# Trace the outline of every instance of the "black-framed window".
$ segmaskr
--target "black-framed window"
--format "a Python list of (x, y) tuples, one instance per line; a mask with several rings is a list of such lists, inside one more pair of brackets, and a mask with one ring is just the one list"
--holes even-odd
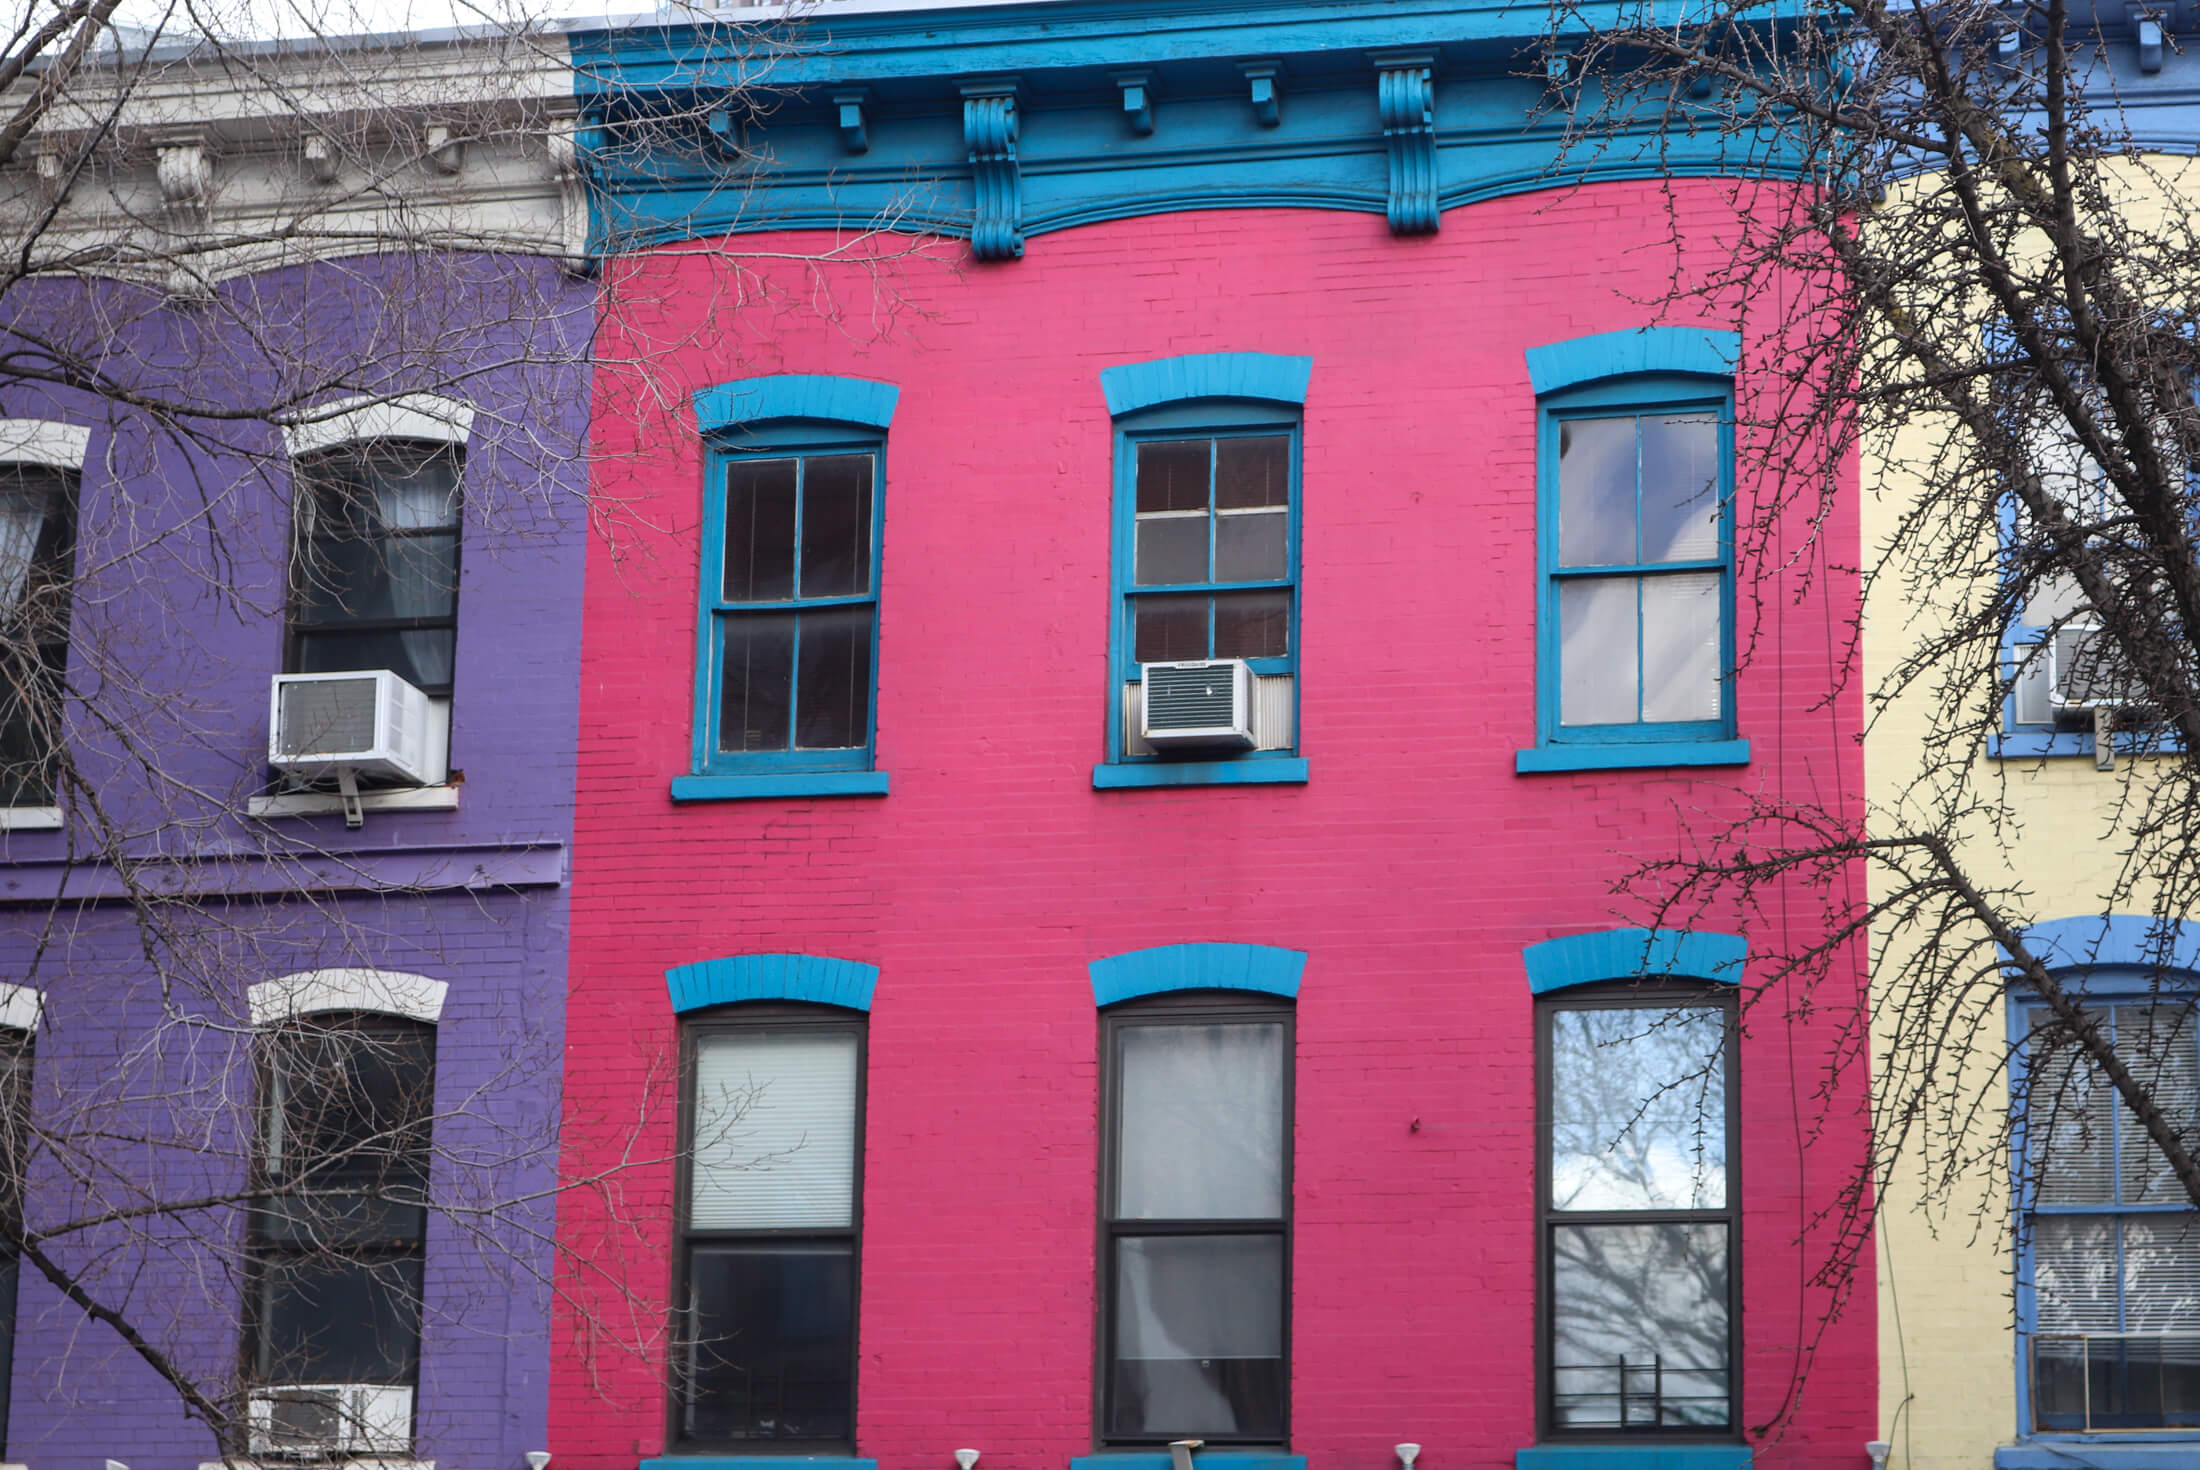
[(1105, 1104), (1101, 1174), (1099, 1440), (1104, 1445), (1149, 1444), (1190, 1437), (1213, 1443), (1285, 1444), (1288, 1432), (1293, 1017), (1288, 1005), (1217, 994), (1132, 1003), (1105, 1013), (1101, 1037)]
[(299, 461), (286, 672), (311, 673), (388, 669), (431, 696), (448, 697), (453, 683), (461, 529), (462, 451), (450, 444), (384, 439), (321, 453)]
[(426, 1208), (433, 1108), (435, 1030), (430, 1025), (391, 1016), (347, 1014), (299, 1017), (268, 1029), (260, 1045), (261, 1101), (260, 1193), (252, 1213), (252, 1283), (247, 1316), (247, 1374), (254, 1385), (248, 1451), (405, 1448), (409, 1443), (419, 1370)]
[[(14, 1028), (0, 1028), (0, 1219), (11, 1241), (19, 1235), (24, 1222), (25, 1177), (29, 1166), (32, 1041), (30, 1033)], [(18, 1299), (19, 1256), (11, 1246), (0, 1243), (0, 1453), (6, 1450)]]
[(744, 1007), (689, 1021), (685, 1033), (682, 1173), (670, 1440), (679, 1447), (773, 1452), (849, 1453), (854, 1449), (865, 1023), (860, 1014), (829, 1009)]
[(1592, 987), (1545, 999), (1539, 1007), (1539, 1214), (1542, 1278), (1541, 1421), (1546, 1436), (1732, 1436), (1737, 1433), (1738, 1327), (1735, 1012), (1732, 992), (1674, 981)]
[(0, 462), (0, 806), (44, 806), (54, 802), (67, 659), (76, 534), (78, 477), (71, 471), (39, 465)]

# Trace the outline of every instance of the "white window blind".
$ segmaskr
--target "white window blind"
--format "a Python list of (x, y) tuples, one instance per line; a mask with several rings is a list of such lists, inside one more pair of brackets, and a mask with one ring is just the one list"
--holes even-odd
[(696, 1046), (690, 1227), (699, 1230), (800, 1229), (839, 1228), (852, 1224), (857, 1040), (853, 1034), (717, 1034), (701, 1036)]

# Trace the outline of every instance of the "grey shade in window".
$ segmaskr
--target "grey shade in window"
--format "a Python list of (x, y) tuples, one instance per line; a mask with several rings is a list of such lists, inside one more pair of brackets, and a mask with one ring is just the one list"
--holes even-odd
[(1278, 1024), (1230, 1024), (1127, 1027), (1118, 1033), (1121, 1099), (1114, 1212), (1121, 1219), (1251, 1219), (1279, 1217), (1283, 1214), (1283, 1030)]
[(77, 478), (71, 473), (42, 466), (0, 463), (0, 806), (47, 805), (55, 800), (55, 765), (61, 742), (62, 696), (65, 688), (76, 529)]
[(291, 575), (291, 672), (333, 672), (387, 668), (431, 694), (449, 694), (453, 678), (460, 543), (460, 456), (449, 445), (391, 442), (318, 456), (297, 466), (298, 534)]
[(1563, 1428), (1727, 1428), (1730, 1423), (1728, 1284), (1729, 1227), (1723, 1223), (1561, 1225), (1553, 1231), (1551, 1386), (1553, 1425)]
[(1116, 1242), (1116, 1340), (1114, 1344), (1111, 1433), (1124, 1436), (1225, 1435), (1247, 1438), (1280, 1438), (1283, 1432), (1284, 1366), (1283, 1353), (1284, 1241), (1280, 1235), (1129, 1237)]

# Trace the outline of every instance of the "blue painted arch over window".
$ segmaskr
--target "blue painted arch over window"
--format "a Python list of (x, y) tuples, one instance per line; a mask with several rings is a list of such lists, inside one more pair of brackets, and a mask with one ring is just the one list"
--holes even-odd
[(1268, 946), (1224, 943), (1192, 943), (1153, 947), (1095, 960), (1088, 965), (1096, 1006), (1103, 1007), (1144, 996), (1179, 991), (1210, 989), (1240, 990), (1297, 998), (1306, 957), (1303, 952)]
[(2051, 968), (2118, 967), (2177, 970), (2200, 973), (2200, 921), (2159, 920), (2152, 916), (2129, 914), (2093, 915), (2042, 921), (2019, 930), (2023, 943)]
[(803, 954), (773, 953), (723, 957), (668, 969), (666, 977), (673, 1010), (678, 1013), (744, 1001), (789, 1001), (822, 1004), (869, 1011), (878, 973), (876, 966), (848, 960)]
[(1229, 352), (1186, 355), (1103, 368), (1099, 377), (1110, 415), (1117, 418), (1168, 403), (1199, 399), (1233, 399), (1304, 405), (1311, 372), (1312, 358), (1252, 352)]
[(1658, 374), (1679, 374), (1729, 378), (1735, 374), (1740, 354), (1739, 333), (1724, 330), (1655, 326), (1585, 336), (1527, 349), (1525, 354), (1533, 391), (1539, 396), (1616, 377)]
[(1717, 932), (1637, 928), (1619, 928), (1557, 938), (1525, 947), (1522, 952), (1531, 993), (1540, 995), (1558, 989), (1604, 981), (1671, 975), (1727, 984), (1740, 984), (1749, 947), (1744, 937)]
[(730, 381), (695, 392), (694, 403), (700, 430), (706, 434), (750, 424), (773, 421), (806, 420), (847, 424), (881, 430), (888, 428), (898, 401), (898, 386), (862, 379), (821, 375), (786, 374)]

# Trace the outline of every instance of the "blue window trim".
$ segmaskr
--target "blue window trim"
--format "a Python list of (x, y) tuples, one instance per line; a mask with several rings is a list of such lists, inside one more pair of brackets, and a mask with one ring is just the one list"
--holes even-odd
[(1738, 986), (1743, 976), (1749, 947), (1745, 937), (1713, 931), (1635, 928), (1618, 928), (1559, 937), (1524, 947), (1522, 957), (1531, 994), (1540, 995), (1569, 987), (1608, 981), (1670, 975)]
[[(1100, 371), (1102, 389), (1115, 423), (1111, 580), (1111, 628), (1105, 759), (1093, 768), (1094, 789), (1233, 784), (1302, 784), (1308, 769), (1296, 749), (1300, 701), (1299, 660), (1302, 593), (1300, 542), (1303, 510), (1302, 411), (1313, 359), (1258, 353), (1208, 353), (1109, 367)], [(1275, 434), (1289, 435), (1291, 487), (1287, 526), (1287, 583), (1292, 595), (1287, 656), (1248, 660), (1256, 674), (1293, 676), (1293, 748), (1253, 751), (1200, 761), (1162, 755), (1125, 755), (1124, 688), (1139, 677), (1132, 626), (1135, 543), (1135, 445), (1148, 439)]]
[[(2166, 991), (2200, 990), (2200, 921), (2158, 921), (2147, 915), (2096, 914), (2038, 922), (2019, 931), (2026, 945), (2050, 965), (2067, 990), (2085, 1000), (2111, 1003), (2158, 1000)], [(2038, 1317), (2029, 1221), (2038, 1208), (2026, 1192), (2016, 1199), (2015, 1263), (2016, 1349), (2014, 1364), (2017, 1445), (1996, 1450), (1995, 1470), (2064, 1470), (2072, 1463), (2069, 1451), (2058, 1446), (2086, 1445), (2083, 1457), (2120, 1470), (2164, 1470), (2165, 1446), (2181, 1468), (2190, 1464), (2200, 1429), (2074, 1431), (2033, 1429), (2030, 1374), (2025, 1370)], [(2028, 1146), (2024, 1099), (2030, 1064), (2025, 1013), (2040, 1003), (2026, 990), (2013, 990), (2007, 1000), (2005, 1019), (2011, 1054), (2009, 1077), (2012, 1117), (2011, 1157), (2023, 1160)], [(2067, 1207), (2073, 1213), (2190, 1213), (2191, 1206), (2172, 1202), (2161, 1207)]]
[[(886, 435), (899, 395), (894, 385), (853, 378), (794, 374), (731, 381), (698, 391), (693, 397), (698, 427), (708, 443), (703, 500), (690, 773), (673, 781), (674, 801), (885, 794), (884, 774), (875, 771), (883, 535), (887, 477)], [(839, 600), (873, 607), (869, 720), (862, 747), (729, 753), (717, 749), (720, 607), (714, 578), (724, 558), (724, 478), (729, 461), (747, 452), (804, 459), (823, 454), (866, 453), (873, 455), (871, 588), (867, 597)], [(789, 611), (817, 604), (791, 599)]]
[[(1538, 688), (1536, 746), (1516, 752), (1516, 773), (1639, 768), (1673, 765), (1739, 765), (1749, 761), (1749, 744), (1737, 737), (1735, 657), (1733, 366), (1738, 360), (1738, 335), (1699, 329), (1652, 328), (1575, 339), (1526, 350), (1530, 378), (1537, 391), (1538, 580), (1537, 601)], [(1721, 579), (1722, 711), (1718, 720), (1579, 726), (1561, 725), (1562, 662), (1557, 589), (1563, 577), (1580, 573), (1558, 567), (1558, 425), (1571, 418), (1655, 413), (1690, 409), (1718, 414), (1720, 472), (1723, 492), (1717, 556), (1675, 568), (1716, 571)]]
[(1296, 999), (1307, 956), (1303, 952), (1269, 946), (1228, 943), (1187, 943), (1147, 948), (1090, 961), (1088, 968), (1097, 1008), (1145, 996), (1178, 991), (1214, 989), (1249, 991)]
[(1515, 1451), (1515, 1470), (1748, 1470), (1753, 1458), (1753, 1448), (1743, 1444), (1572, 1444), (1528, 1446)]
[[(868, 1012), (879, 972), (876, 966), (850, 960), (796, 953), (765, 953), (729, 956), (677, 966), (664, 972), (673, 1011), (679, 1013), (746, 1001), (775, 1000), (823, 1004)], [(744, 1456), (739, 1463), (750, 1467), (760, 1462)], [(682, 1466), (694, 1462), (682, 1457)]]

